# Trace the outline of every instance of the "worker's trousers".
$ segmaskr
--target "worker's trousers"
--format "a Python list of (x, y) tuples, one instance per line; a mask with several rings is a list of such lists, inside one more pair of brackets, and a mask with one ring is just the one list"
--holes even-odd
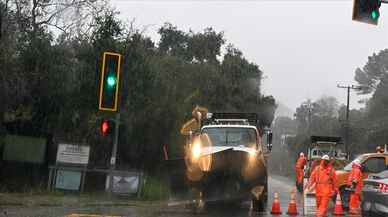
[(296, 181), (299, 185), (300, 184), (303, 182), (304, 175), (304, 173), (303, 169), (297, 168), (296, 171)]
[(350, 194), (349, 207), (349, 212), (352, 213), (358, 213), (360, 208), (360, 194), (357, 192), (353, 192)]
[(316, 196), (316, 204), (317, 208), (316, 213), (316, 217), (323, 217), (327, 216), (327, 212), (329, 204), (331, 197), (327, 196)]

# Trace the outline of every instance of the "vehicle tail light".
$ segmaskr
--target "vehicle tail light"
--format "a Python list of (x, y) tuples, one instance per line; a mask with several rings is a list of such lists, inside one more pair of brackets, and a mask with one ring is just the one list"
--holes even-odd
[(383, 193), (388, 193), (388, 184), (380, 183), (379, 182), (378, 190)]

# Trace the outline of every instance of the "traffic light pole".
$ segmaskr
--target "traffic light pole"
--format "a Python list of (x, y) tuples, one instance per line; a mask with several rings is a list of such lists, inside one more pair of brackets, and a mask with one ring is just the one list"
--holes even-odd
[(113, 172), (115, 169), (116, 162), (117, 160), (116, 155), (117, 157), (117, 151), (119, 132), (120, 118), (120, 114), (118, 111), (116, 114), (115, 121), (114, 140), (113, 144), (111, 157), (110, 161), (109, 180), (109, 193), (111, 194), (113, 191)]

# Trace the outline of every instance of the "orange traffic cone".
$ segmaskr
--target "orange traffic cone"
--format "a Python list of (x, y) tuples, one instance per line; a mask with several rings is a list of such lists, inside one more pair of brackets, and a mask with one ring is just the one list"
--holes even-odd
[(334, 208), (333, 215), (338, 216), (343, 216), (344, 214), (343, 208), (342, 207), (342, 203), (340, 195), (341, 194), (337, 194), (336, 200)]
[(288, 208), (287, 214), (290, 215), (296, 215), (298, 214), (297, 210), (296, 199), (296, 191), (294, 187), (291, 191), (291, 198)]
[(280, 207), (279, 196), (278, 192), (275, 192), (274, 195), (274, 201), (273, 199), (271, 214), (275, 215), (279, 215), (282, 214)]

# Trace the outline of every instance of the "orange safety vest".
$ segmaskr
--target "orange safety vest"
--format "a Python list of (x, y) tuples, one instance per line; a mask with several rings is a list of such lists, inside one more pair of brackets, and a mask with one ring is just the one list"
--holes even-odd
[(324, 167), (322, 163), (320, 164), (322, 165), (317, 166), (312, 173), (310, 178), (310, 182), (315, 183), (316, 183), (315, 189), (317, 197), (318, 196), (332, 196), (336, 188), (336, 176), (335, 171), (333, 167), (329, 166)]
[(299, 157), (299, 159), (297, 160), (295, 168), (298, 169), (303, 169), (306, 163), (306, 158), (304, 157)]
[(350, 173), (347, 181), (347, 185), (352, 185), (353, 180), (354, 181), (356, 182), (355, 191), (356, 193), (360, 193), (362, 189), (363, 185), (362, 181), (363, 175), (361, 170), (358, 166), (354, 165), (352, 165), (352, 169)]
[(296, 177), (295, 175), (296, 181), (297, 183), (301, 183), (303, 182), (304, 172), (303, 170), (306, 163), (306, 159), (303, 155), (303, 157), (299, 157), (299, 158), (296, 163), (295, 167)]

